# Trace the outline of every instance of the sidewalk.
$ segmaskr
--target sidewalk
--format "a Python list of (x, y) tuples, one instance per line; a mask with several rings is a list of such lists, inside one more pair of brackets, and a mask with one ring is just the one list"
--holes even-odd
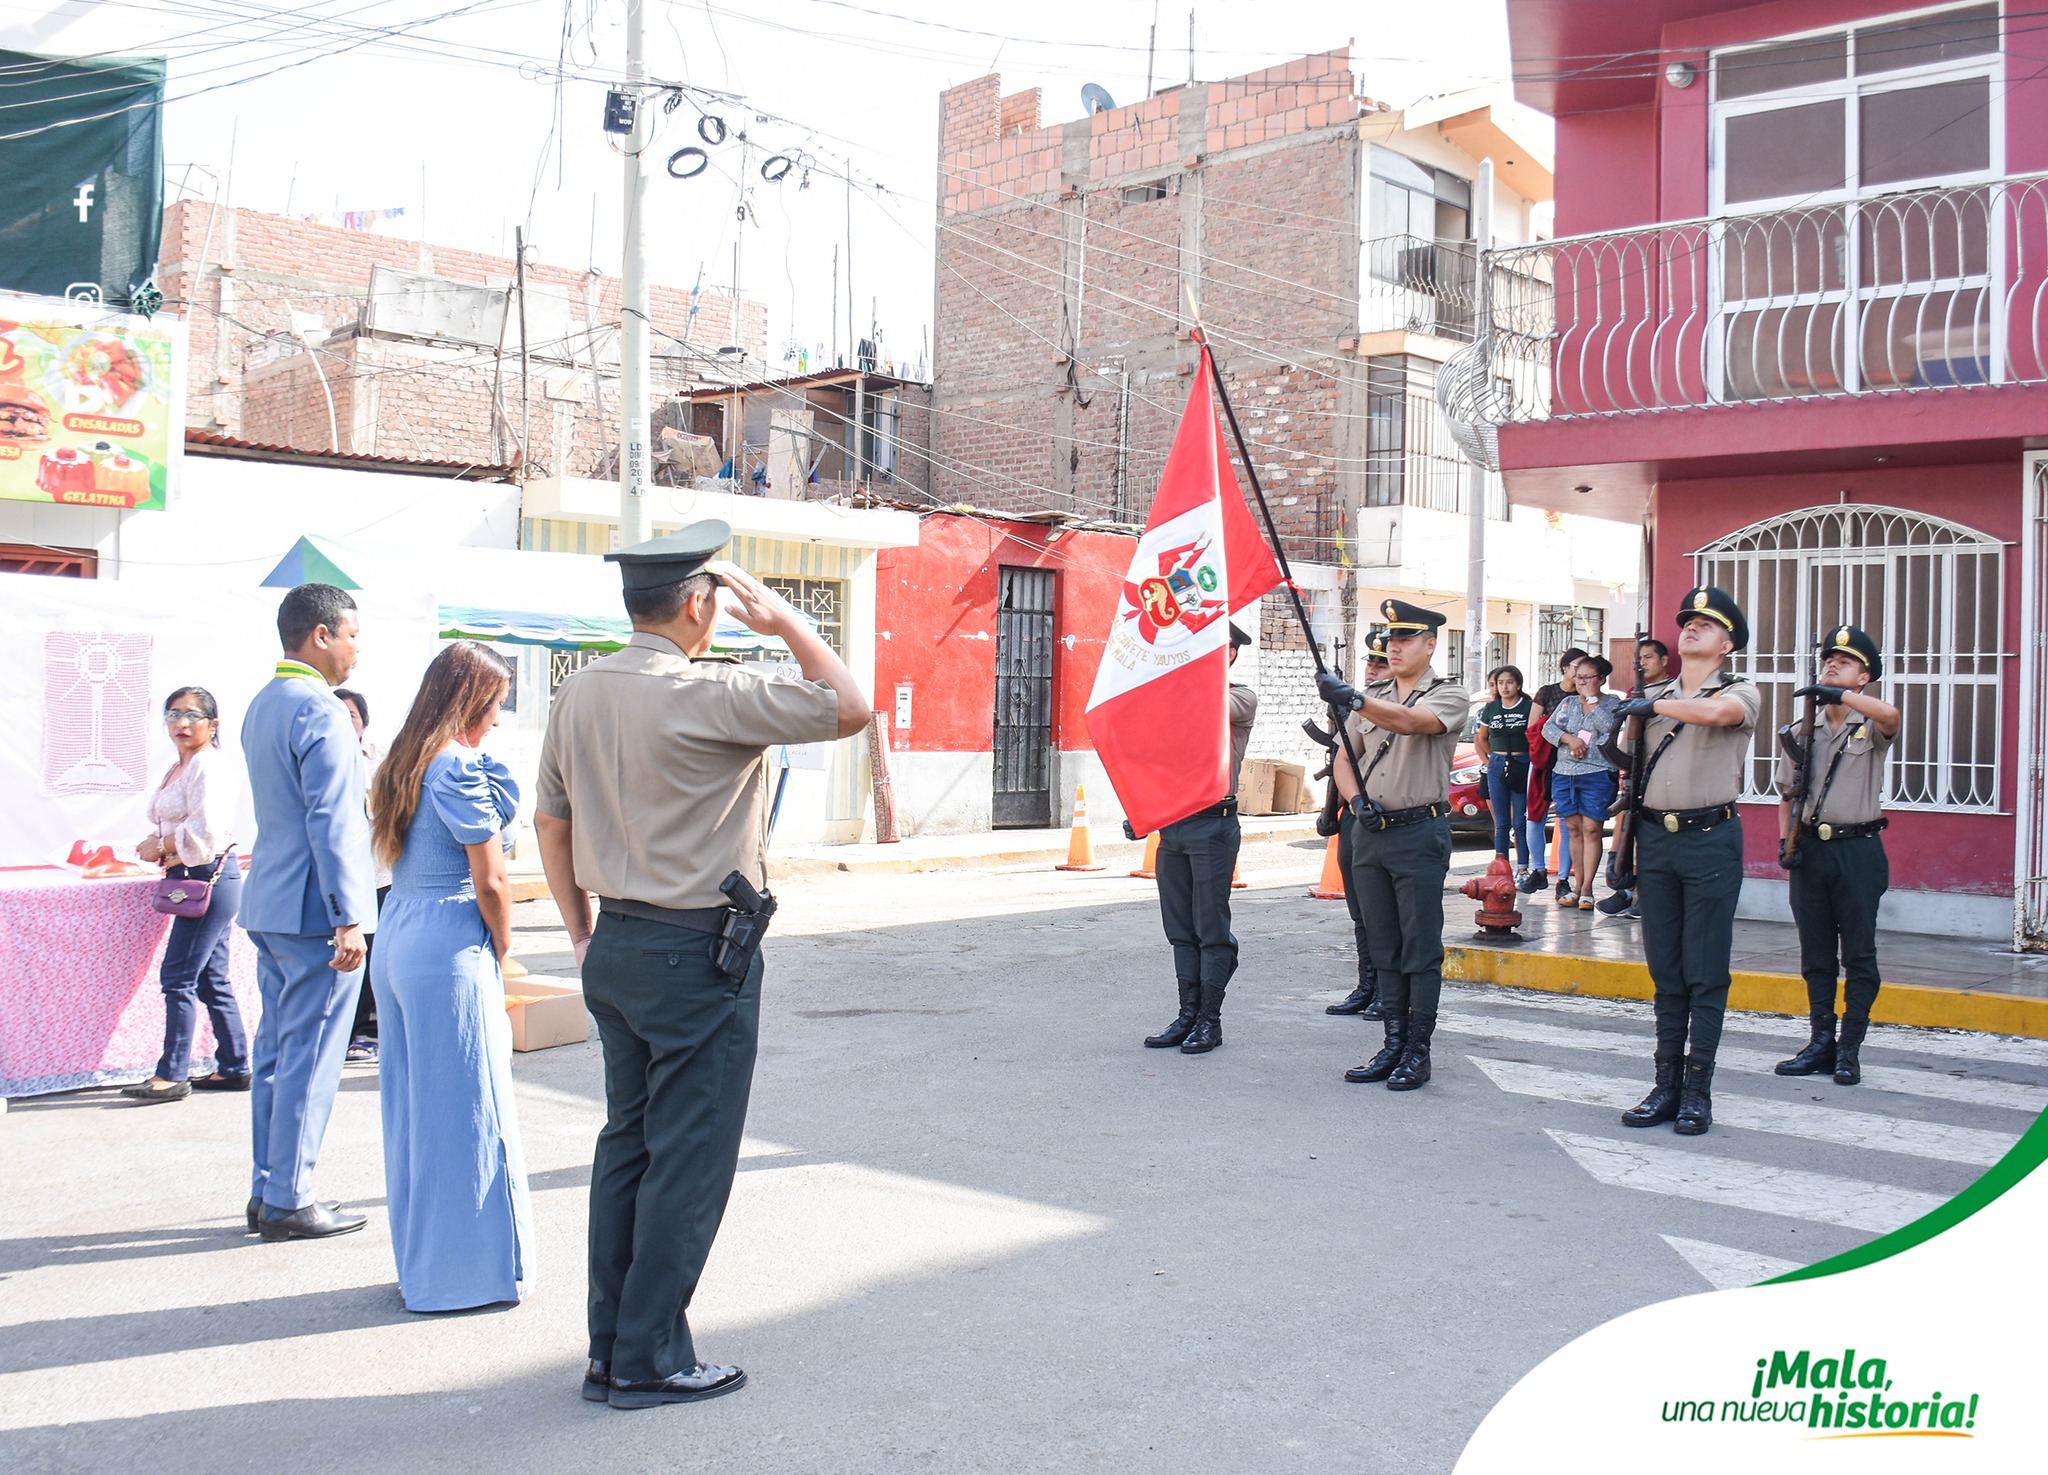
[[(1880, 1022), (2048, 1038), (2048, 955), (2024, 955), (1981, 941), (1882, 931), (1877, 942), (1884, 985), (1871, 1017)], [(1544, 991), (1647, 1000), (1653, 992), (1641, 950), (1640, 922), (1557, 907), (1547, 891), (1521, 898), (1523, 942), (1504, 944), (1477, 936), (1473, 918), (1478, 905), (1460, 894), (1446, 897), (1446, 977)], [(1796, 929), (1789, 923), (1736, 920), (1730, 1008), (1803, 1017), (1808, 1008)]]

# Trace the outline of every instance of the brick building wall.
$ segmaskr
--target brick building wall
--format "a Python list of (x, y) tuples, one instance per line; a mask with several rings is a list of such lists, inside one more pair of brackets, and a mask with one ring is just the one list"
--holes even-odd
[[(1346, 350), (1358, 331), (1362, 149), (1357, 120), (1377, 106), (1360, 96), (1344, 49), (1221, 82), (1180, 86), (1129, 106), (1052, 127), (1040, 125), (1036, 92), (1002, 96), (999, 76), (973, 80), (942, 95), (933, 422), (935, 497), (1008, 510), (1063, 510), (1128, 522), (1143, 522), (1196, 361), (1187, 297), (1193, 291), (1290, 558), (1337, 563), (1340, 533), (1363, 495), (1363, 374)], [(1272, 651), (1305, 648), (1298, 628), (1278, 601), (1268, 601), (1260, 641)]]
[[(187, 424), (265, 443), (435, 459), (477, 458), (504, 465), (517, 457), (523, 427), (531, 424), (530, 460), (536, 472), (588, 475), (599, 472), (617, 444), (619, 280), (528, 260), (536, 308), (544, 293), (567, 301), (569, 336), (539, 341), (535, 312), (529, 319), (532, 371), (522, 387), (516, 321), (508, 325), (504, 350), (361, 335), (372, 270), (378, 266), (480, 286), (501, 287), (517, 274), (513, 260), (185, 200), (166, 208), (159, 278), (171, 310), (186, 317), (190, 337)], [(710, 377), (697, 353), (737, 342), (755, 365), (765, 363), (768, 307), (761, 302), (658, 285), (651, 287), (655, 400)], [(342, 445), (330, 446), (326, 399), (309, 353), (289, 339), (295, 314), (315, 316), (334, 336), (319, 345)]]

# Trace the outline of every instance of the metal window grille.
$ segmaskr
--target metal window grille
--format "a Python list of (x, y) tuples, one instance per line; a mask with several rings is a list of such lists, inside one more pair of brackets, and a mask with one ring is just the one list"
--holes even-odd
[(815, 622), (822, 637), (834, 652), (844, 659), (846, 655), (845, 634), (846, 580), (833, 579), (763, 576), (761, 582), (782, 595), (796, 608)]
[(1465, 630), (1453, 629), (1446, 632), (1445, 650), (1446, 654), (1445, 673), (1448, 678), (1477, 691), (1486, 672), (1494, 670), (1511, 662), (1511, 640), (1508, 635), (1497, 633), (1488, 636), (1486, 666), (1479, 672), (1467, 671), (1465, 657)]
[(1564, 653), (1574, 645), (1574, 611), (1572, 606), (1546, 605), (1538, 609), (1538, 659), (1535, 668), (1527, 674), (1533, 686), (1540, 687), (1556, 680), (1560, 661)]
[[(1369, 358), (1366, 367), (1366, 505), (1378, 507), (1409, 505), (1454, 513), (1466, 512), (1469, 493), (1469, 464), (1459, 453), (1435, 398), (1437, 367), (1428, 360), (1410, 354)], [(1504, 520), (1509, 516), (1506, 493), (1498, 473), (1487, 473), (1487, 516)]]
[(1887, 506), (1843, 506), (1804, 509), (1752, 524), (1696, 552), (1697, 577), (1732, 594), (1751, 619), (1751, 642), (1734, 665), (1762, 688), (1762, 704), (1746, 777), (1746, 798), (1769, 798), (1777, 755), (1776, 730), (1796, 716), (1792, 692), (1815, 677), (1814, 649), (1824, 631), (1853, 623), (1871, 633), (1884, 653), (1883, 692), (1903, 713), (1902, 729), (1888, 761), (1884, 793), (1887, 807), (1958, 811), (1986, 811), (1998, 807), (2003, 661), (2001, 625), (2005, 548), (1998, 540), (1953, 522)]
[(601, 650), (551, 650), (549, 652), (549, 692), (551, 697), (572, 674), (608, 653)]

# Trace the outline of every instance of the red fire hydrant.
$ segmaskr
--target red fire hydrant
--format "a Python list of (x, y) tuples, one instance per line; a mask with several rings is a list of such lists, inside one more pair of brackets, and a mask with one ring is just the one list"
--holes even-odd
[(1510, 937), (1523, 919), (1517, 907), (1518, 892), (1507, 857), (1496, 856), (1486, 873), (1465, 883), (1460, 892), (1482, 904), (1474, 918), (1482, 936), (1492, 938)]

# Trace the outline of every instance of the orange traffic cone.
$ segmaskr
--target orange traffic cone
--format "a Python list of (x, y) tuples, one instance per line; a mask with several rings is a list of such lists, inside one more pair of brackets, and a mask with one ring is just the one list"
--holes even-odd
[(1084, 787), (1078, 783), (1076, 787), (1068, 860), (1054, 868), (1060, 871), (1090, 872), (1104, 870), (1103, 866), (1095, 862)]
[(1231, 883), (1231, 889), (1235, 890), (1248, 888), (1249, 883), (1242, 878), (1241, 871), (1241, 866), (1234, 864), (1233, 875)]
[(1340, 867), (1337, 835), (1332, 835), (1327, 846), (1322, 874), (1318, 882), (1310, 888), (1309, 894), (1313, 899), (1342, 900), (1344, 896), (1343, 884)]
[(1155, 831), (1147, 836), (1140, 868), (1130, 871), (1130, 876), (1141, 879), (1156, 879), (1156, 863), (1159, 846), (1159, 834)]

